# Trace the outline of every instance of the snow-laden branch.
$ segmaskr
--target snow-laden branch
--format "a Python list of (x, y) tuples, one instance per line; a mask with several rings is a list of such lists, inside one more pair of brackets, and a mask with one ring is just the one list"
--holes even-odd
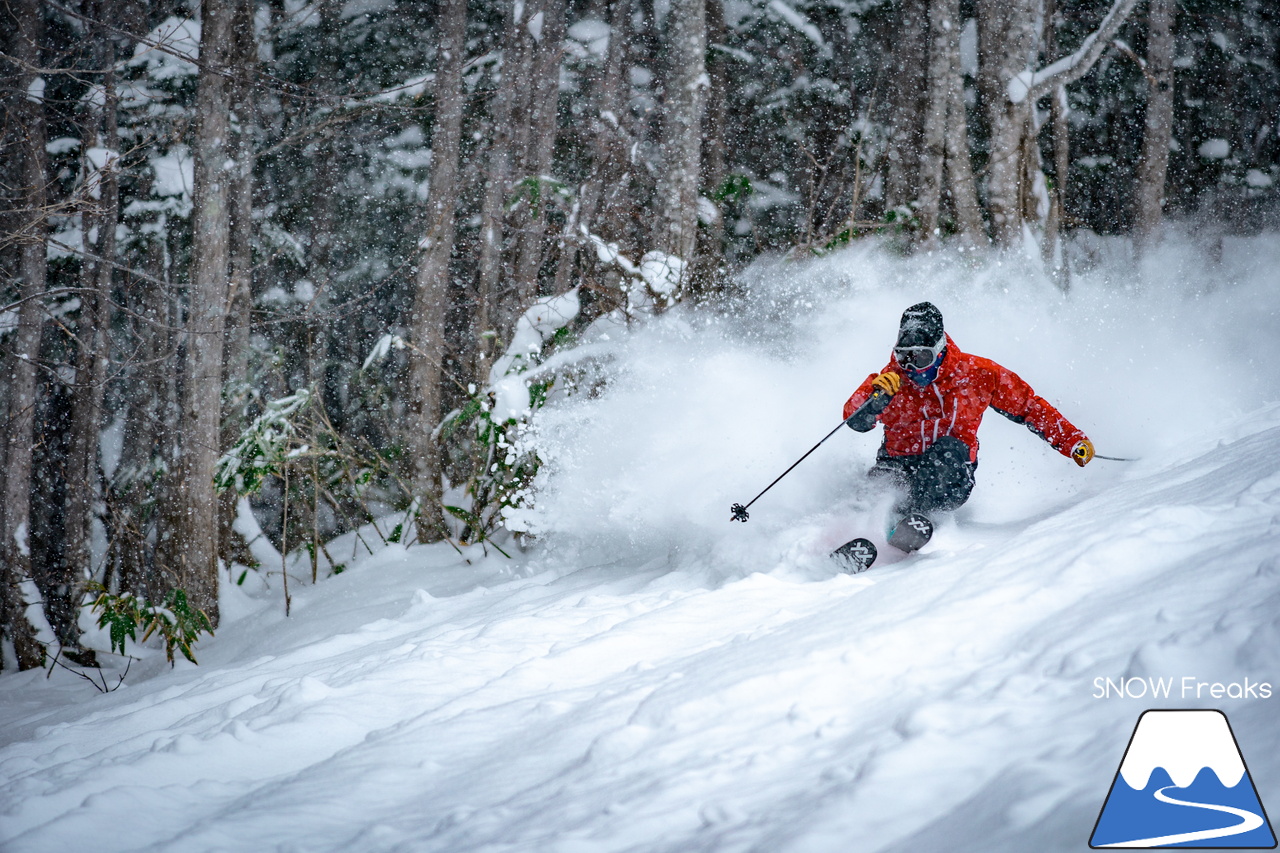
[(782, 0), (770, 0), (767, 8), (789, 25), (804, 35), (817, 46), (821, 48), (825, 47), (825, 42), (819, 28), (800, 12)]
[(1034, 101), (1046, 94), (1056, 86), (1065, 86), (1085, 75), (1102, 55), (1111, 42), (1112, 38), (1137, 4), (1138, 0), (1114, 0), (1113, 4), (1096, 31), (1087, 36), (1076, 51), (1038, 70), (1026, 70), (1008, 81), (1008, 95), (1011, 102), (1020, 103), (1029, 97)]

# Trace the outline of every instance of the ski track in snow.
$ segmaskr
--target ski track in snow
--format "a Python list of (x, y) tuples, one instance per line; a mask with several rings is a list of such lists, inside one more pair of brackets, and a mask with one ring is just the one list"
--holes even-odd
[[(512, 563), (469, 548), (467, 564), (446, 546), (390, 547), (317, 585), (295, 589), (293, 617), (285, 619), (278, 591), (225, 589), (223, 628), (194, 649), (201, 664), (169, 666), (150, 648), (119, 690), (101, 696), (67, 672), (6, 674), (0, 680), (0, 850), (11, 853), (58, 851), (674, 851), (1080, 851), (1085, 845), (1138, 713), (1159, 701), (1093, 699), (1095, 677), (1166, 677), (1280, 682), (1280, 411), (1274, 387), (1238, 413), (1197, 411), (1151, 440), (1141, 463), (1076, 469), (1017, 426), (983, 424), (984, 459), (974, 500), (914, 559), (885, 558), (863, 576), (837, 575), (821, 555), (880, 518), (847, 484), (875, 445), (850, 438), (760, 501), (748, 526), (727, 524), (729, 503), (747, 497), (826, 429), (852, 386), (881, 364), (893, 329), (858, 344), (857, 367), (820, 377), (778, 366), (843, 352), (834, 321), (818, 315), (807, 328), (817, 343), (778, 362), (753, 362), (780, 397), (754, 410), (727, 353), (674, 389), (708, 402), (665, 410), (675, 436), (657, 436), (643, 388), (631, 408), (601, 409), (598, 432), (631, 413), (638, 464), (598, 461), (574, 434), (572, 407), (557, 428), (568, 431), (557, 475), (619, 489), (614, 503), (568, 487), (547, 500), (576, 527)], [(1099, 452), (1121, 451), (1125, 415), (1157, 401), (1186, 414), (1180, 387), (1134, 388), (1126, 411), (1107, 414), (1097, 384), (1122, 378), (1091, 371), (1115, 352), (1096, 352), (1072, 385), (1069, 365), (1048, 382), (1030, 375), (1032, 357), (1008, 358), (1044, 394), (1078, 394), (1067, 415), (1099, 426)], [(1164, 707), (1221, 707), (1230, 715), (1263, 800), (1280, 790), (1280, 729), (1274, 699), (1164, 702)], [(982, 304), (956, 312), (960, 346), (979, 353)], [(917, 296), (889, 283), (866, 297), (891, 318)], [(679, 499), (722, 473), (705, 520)], [(737, 416), (738, 433), (686, 447), (697, 428)], [(1034, 340), (1064, 340), (1042, 316)], [(1115, 331), (1107, 328), (1079, 344), (1096, 349)], [(1193, 372), (1216, 376), (1217, 361)]]

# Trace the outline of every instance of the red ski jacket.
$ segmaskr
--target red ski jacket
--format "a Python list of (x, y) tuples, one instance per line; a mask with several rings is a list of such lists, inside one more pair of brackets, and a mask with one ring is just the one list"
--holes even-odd
[[(924, 388), (915, 384), (893, 358), (881, 372), (894, 372), (902, 378), (900, 389), (877, 419), (885, 426), (884, 449), (889, 456), (919, 455), (942, 436), (954, 436), (970, 447), (970, 462), (976, 462), (978, 446), (977, 432), (985, 410), (990, 407), (1014, 421), (1026, 425), (1064, 455), (1069, 456), (1074, 445), (1087, 437), (1014, 373), (989, 359), (960, 352), (948, 334), (945, 356), (934, 382)], [(879, 373), (872, 373), (857, 389), (844, 405), (844, 418), (848, 418), (867, 400), (875, 389), (871, 383)]]

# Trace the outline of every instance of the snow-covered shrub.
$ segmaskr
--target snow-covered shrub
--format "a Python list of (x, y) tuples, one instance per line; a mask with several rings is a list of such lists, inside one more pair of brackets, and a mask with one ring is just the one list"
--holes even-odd
[(307, 445), (295, 446), (294, 441), (300, 431), (292, 419), (310, 405), (312, 393), (304, 389), (293, 394), (267, 403), (264, 411), (243, 432), (233, 447), (219, 459), (215, 471), (215, 485), (220, 492), (233, 488), (237, 495), (249, 495), (258, 491), (267, 477), (279, 475), (288, 461), (309, 449)]
[(567, 355), (575, 342), (570, 326), (579, 316), (581, 304), (576, 288), (561, 295), (540, 299), (517, 320), (509, 348), (493, 365), (487, 387), (468, 386), (466, 404), (445, 416), (438, 431), (441, 441), (458, 440), (460, 453), (466, 458), (467, 480), (460, 486), (466, 505), (447, 504), (444, 509), (463, 523), (461, 538), (465, 541), (484, 542), (515, 513), (532, 501), (531, 485), (541, 463), (535, 451), (520, 439), (537, 410), (544, 405), (565, 364), (565, 359), (552, 360), (552, 354)]
[(544, 403), (551, 383), (541, 382), (529, 385), (529, 408), (519, 415), (495, 413), (496, 394), (493, 388), (477, 389), (472, 385), (466, 404), (449, 415), (441, 425), (440, 438), (445, 442), (455, 437), (464, 438), (469, 459), (469, 476), (461, 491), (467, 498), (465, 507), (446, 502), (444, 509), (464, 524), (459, 537), (465, 542), (491, 542), (491, 535), (503, 524), (506, 512), (524, 506), (530, 496), (529, 486), (540, 465), (537, 455), (521, 445), (519, 434), (526, 427), (533, 412)]
[[(335, 527), (351, 530), (373, 522), (393, 508), (410, 514), (415, 507), (410, 490), (401, 477), (397, 461), (398, 446), (380, 449), (366, 438), (346, 434), (333, 425), (315, 389), (300, 389), (292, 394), (266, 403), (263, 412), (244, 429), (232, 447), (219, 459), (215, 471), (215, 487), (221, 492), (231, 491), (242, 498), (262, 494), (269, 481), (278, 481), (280, 545), (306, 548), (310, 556), (313, 582), (317, 575), (321, 553), (331, 569), (339, 565), (326, 551), (324, 533)], [(398, 541), (405, 526), (401, 523), (387, 541)], [(372, 529), (382, 535), (376, 523)]]
[[(171, 590), (161, 605), (152, 604), (129, 593), (114, 595), (101, 586), (96, 586), (98, 595), (91, 607), (92, 612), (99, 613), (98, 627), (109, 630), (111, 649), (122, 655), (126, 654), (126, 641), (145, 642), (155, 633), (163, 640), (167, 659), (171, 665), (175, 662), (174, 651), (179, 651), (189, 662), (196, 663), (191, 648), (201, 634), (213, 635), (212, 625), (205, 611), (191, 606), (185, 591), (181, 589)], [(143, 628), (142, 639), (138, 640), (136, 631)]]

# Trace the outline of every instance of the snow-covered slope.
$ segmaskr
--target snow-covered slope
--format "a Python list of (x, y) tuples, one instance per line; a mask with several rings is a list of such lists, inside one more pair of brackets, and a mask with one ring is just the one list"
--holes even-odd
[[(227, 590), (224, 627), (196, 647), (200, 667), (147, 656), (118, 691), (102, 695), (63, 671), (0, 678), (0, 848), (7, 853), (62, 850), (305, 851), (1069, 851), (1083, 850), (1138, 716), (1147, 707), (1221, 708), (1229, 717), (1262, 800), (1280, 803), (1280, 699), (1195, 697), (1097, 698), (1099, 679), (1193, 678), (1195, 683), (1280, 683), (1280, 392), (1275, 239), (1243, 245), (1218, 268), (1201, 270), (1184, 250), (1171, 250), (1147, 290), (1122, 288), (1119, 273), (1081, 280), (1067, 299), (1015, 271), (891, 260), (860, 250), (793, 272), (760, 273), (752, 303), (767, 310), (718, 323), (673, 316), (617, 343), (614, 382), (602, 398), (547, 409), (540, 438), (551, 460), (531, 522), (544, 544), (513, 561), (438, 547), (388, 548), (314, 587), (295, 588), (293, 617), (285, 619), (278, 591)], [(919, 555), (852, 577), (835, 573), (824, 553), (855, 533), (880, 534), (883, 501), (858, 484), (875, 441), (843, 433), (757, 504), (747, 526), (728, 523), (730, 502), (746, 500), (837, 422), (844, 396), (885, 358), (902, 307), (933, 297), (961, 346), (1008, 363), (1092, 435), (1102, 452), (1143, 458), (1077, 469), (1022, 428), (989, 417), (974, 498)], [(1199, 293), (1185, 281), (1217, 274), (1215, 294)]]

